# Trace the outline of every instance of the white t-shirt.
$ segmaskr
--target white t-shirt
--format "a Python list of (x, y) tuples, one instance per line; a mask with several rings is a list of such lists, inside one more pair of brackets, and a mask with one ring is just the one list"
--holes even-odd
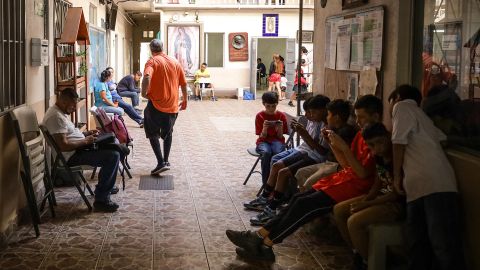
[[(43, 119), (42, 123), (52, 135), (57, 134), (66, 134), (68, 141), (72, 141), (81, 140), (85, 138), (84, 134), (76, 127), (70, 119), (69, 115), (65, 114), (55, 105), (48, 109)], [(67, 161), (76, 151), (70, 151), (68, 152), (62, 152)]]
[[(329, 145), (327, 141), (321, 136), (321, 129), (326, 125), (322, 122), (318, 122), (308, 121), (307, 124), (306, 129), (309, 134), (314, 140), (315, 141), (319, 141), (319, 144), (323, 147), (327, 149), (329, 149)], [(313, 159), (317, 162), (324, 162), (326, 159), (326, 154), (325, 156), (312, 149), (306, 142), (301, 143), (296, 149), (301, 152), (305, 152), (308, 153), (308, 156)]]
[(404, 160), (403, 165), (404, 177), (403, 184), (406, 192), (407, 202), (435, 193), (444, 192), (457, 192), (456, 180), (453, 169), (450, 164), (441, 146), (440, 141), (446, 140), (446, 136), (437, 128), (434, 125), (430, 118), (419, 108), (414, 100), (409, 99), (396, 103), (393, 109), (392, 120), (393, 124), (392, 143), (397, 144), (406, 145)]

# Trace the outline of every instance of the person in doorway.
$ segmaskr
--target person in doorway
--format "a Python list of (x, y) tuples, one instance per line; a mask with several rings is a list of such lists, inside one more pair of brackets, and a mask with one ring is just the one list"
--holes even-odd
[(284, 76), (284, 65), (281, 56), (275, 54), (274, 57), (274, 69), (269, 78), (269, 84), (268, 91), (273, 91), (272, 88), (275, 88), (277, 91), (280, 98), (281, 96), (281, 89), (280, 85), (281, 81), (281, 77)]
[(118, 96), (131, 98), (132, 104), (134, 108), (134, 109), (139, 110), (138, 108), (139, 104), (139, 97), (140, 89), (138, 89), (137, 85), (140, 80), (141, 76), (142, 78), (142, 74), (139, 70), (133, 74), (130, 74), (126, 76), (120, 80), (117, 86), (117, 91), (119, 95)]
[(262, 78), (266, 77), (266, 66), (262, 63), (262, 59), (261, 58), (257, 58), (257, 82), (259, 82), (261, 86)]
[[(173, 129), (179, 110), (179, 87), (181, 87), (182, 95), (182, 101), (180, 105), (180, 110), (185, 110), (187, 107), (187, 84), (183, 68), (178, 61), (164, 53), (163, 42), (157, 39), (150, 41), (150, 48), (152, 56), (145, 65), (144, 76), (142, 83), (142, 97), (147, 98), (148, 102), (144, 112), (145, 120), (145, 130), (146, 136), (149, 140), (153, 151), (157, 160), (157, 165), (151, 172), (152, 176), (170, 169), (170, 164), (168, 160), (172, 144), (172, 137)], [(164, 148), (163, 155), (160, 146), (159, 138), (162, 138)]]
[[(298, 81), (298, 69), (295, 74), (294, 83), (293, 92), (290, 98), (288, 105), (292, 107), (295, 107), (294, 102), (296, 99), (298, 91), (299, 84)], [(304, 77), (303, 73), (303, 69), (301, 67), (301, 71), (300, 90), (300, 94), (306, 93), (308, 85), (306, 80)]]

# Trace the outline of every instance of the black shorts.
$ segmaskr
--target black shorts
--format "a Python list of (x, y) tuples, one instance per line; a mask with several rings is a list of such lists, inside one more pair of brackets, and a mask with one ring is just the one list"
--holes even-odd
[(211, 85), (211, 83), (198, 83), (199, 88), (212, 88)]
[(317, 162), (308, 156), (308, 154), (303, 152), (297, 151), (290, 155), (280, 160), (290, 171), (292, 175), (295, 175), (298, 170), (304, 167), (316, 164)]
[(144, 127), (145, 133), (147, 138), (156, 138), (160, 137), (160, 138), (164, 139), (171, 135), (173, 131), (173, 127), (175, 123), (178, 113), (167, 113), (159, 111), (155, 108), (151, 101), (149, 101), (144, 111)]
[[(300, 89), (300, 93), (306, 93), (308, 90), (306, 85), (301, 85)], [(299, 91), (297, 90), (298, 88), (298, 83), (297, 85), (294, 85), (293, 90), (295, 92)]]

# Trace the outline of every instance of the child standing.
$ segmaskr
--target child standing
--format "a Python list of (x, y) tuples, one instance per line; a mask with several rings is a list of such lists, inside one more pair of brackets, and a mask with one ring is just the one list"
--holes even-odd
[(261, 155), (262, 184), (266, 184), (269, 176), (271, 159), (273, 156), (285, 150), (285, 140), (283, 134), (288, 134), (288, 129), (286, 117), (284, 113), (276, 110), (279, 98), (277, 92), (267, 92), (262, 95), (262, 102), (265, 108), (265, 109), (256, 115), (255, 123), (256, 135), (258, 135), (256, 151)]
[(393, 91), (389, 98), (391, 106), (393, 127), (392, 136), (394, 164), (394, 184), (399, 193), (406, 193), (407, 205), (407, 234), (409, 245), (409, 269), (465, 269), (465, 263), (462, 242), (458, 199), (455, 174), (439, 142), (446, 140), (446, 136), (435, 126), (431, 120), (419, 107), (421, 100), (421, 93), (417, 88), (407, 85), (402, 85)]

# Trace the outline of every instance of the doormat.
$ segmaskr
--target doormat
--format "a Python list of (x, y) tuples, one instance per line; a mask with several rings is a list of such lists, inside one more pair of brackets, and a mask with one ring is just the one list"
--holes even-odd
[(174, 188), (173, 175), (159, 175), (161, 176), (153, 175), (141, 175), (140, 178), (139, 186), (139, 190), (173, 190)]

